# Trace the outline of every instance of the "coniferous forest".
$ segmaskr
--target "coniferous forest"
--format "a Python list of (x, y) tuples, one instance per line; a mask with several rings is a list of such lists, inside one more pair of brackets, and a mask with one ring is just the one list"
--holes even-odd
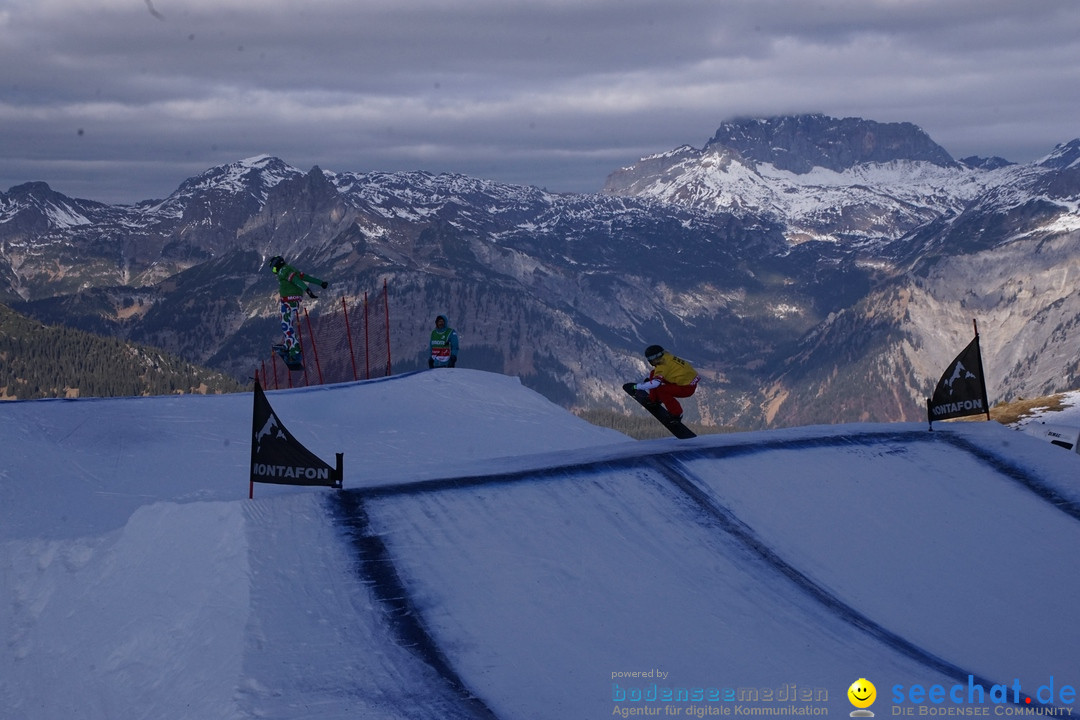
[(131, 344), (114, 338), (106, 338), (62, 326), (45, 326), (0, 304), (0, 399), (13, 400), (52, 398), (142, 396), (190, 393), (216, 393), (245, 391), (246, 387), (224, 374), (199, 367), (153, 348)]

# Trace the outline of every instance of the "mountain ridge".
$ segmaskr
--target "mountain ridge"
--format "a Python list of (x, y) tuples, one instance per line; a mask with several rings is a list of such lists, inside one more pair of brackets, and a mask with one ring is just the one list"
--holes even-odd
[[(1078, 300), (1066, 292), (1077, 242), (1077, 140), (1061, 144), (1039, 162), (1021, 166), (998, 159), (953, 160), (915, 126), (812, 115), (756, 122), (752, 143), (724, 124), (700, 151), (686, 145), (615, 170), (600, 193), (568, 195), (452, 174), (302, 171), (266, 154), (213, 168), (183, 183), (168, 199), (129, 206), (65, 205), (96, 213), (91, 224), (48, 225), (48, 212), (21, 202), (30, 191), (46, 195), (41, 185), (0, 195), (0, 299), (49, 322), (67, 322), (164, 347), (242, 378), (275, 333), (273, 288), (264, 259), (280, 253), (332, 283), (332, 293), (354, 294), (390, 282), (397, 369), (421, 367), (428, 324), (440, 310), (455, 319), (464, 341), (462, 361), (472, 367), (514, 374), (560, 403), (578, 407), (620, 406), (618, 384), (644, 374), (641, 348), (656, 341), (693, 361), (706, 379), (691, 411), (694, 420), (750, 427), (851, 419), (902, 420), (917, 418), (937, 372), (962, 345), (973, 314), (993, 315), (1003, 326), (987, 325), (986, 360), (1009, 364), (995, 373), (994, 395), (1036, 394), (1076, 386), (1076, 364), (1063, 334), (1080, 312)], [(756, 157), (762, 128), (774, 127), (773, 141), (804, 133), (799, 145), (818, 149)], [(773, 164), (778, 156), (816, 162), (823, 149), (835, 148), (832, 165), (799, 172)], [(1050, 291), (1007, 308), (1024, 279)], [(145, 309), (137, 318), (121, 317), (117, 304), (137, 295)], [(1007, 349), (1014, 336), (1043, 349), (1037, 356)], [(862, 401), (855, 387), (880, 389), (890, 402)], [(1043, 332), (1025, 329), (1022, 321), (1036, 316), (1054, 324)], [(193, 337), (176, 326), (216, 329), (214, 337)], [(857, 155), (868, 132), (888, 139)], [(971, 286), (966, 294), (946, 290), (950, 277)], [(1054, 248), (1055, 265), (1038, 260), (1038, 248)]]

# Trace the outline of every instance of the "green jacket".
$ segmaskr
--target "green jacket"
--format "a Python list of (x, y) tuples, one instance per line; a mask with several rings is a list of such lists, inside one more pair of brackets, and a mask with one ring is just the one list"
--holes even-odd
[(279, 293), (282, 298), (301, 298), (310, 284), (321, 286), (323, 281), (313, 276), (305, 274), (289, 264), (285, 264), (276, 271), (279, 282)]

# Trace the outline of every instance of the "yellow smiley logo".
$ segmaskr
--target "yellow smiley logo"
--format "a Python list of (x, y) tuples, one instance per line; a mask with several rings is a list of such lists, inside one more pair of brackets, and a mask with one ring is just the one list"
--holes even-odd
[(860, 678), (851, 685), (848, 690), (848, 696), (849, 700), (854, 707), (862, 709), (867, 708), (873, 704), (876, 699), (876, 688), (872, 683), (864, 678)]

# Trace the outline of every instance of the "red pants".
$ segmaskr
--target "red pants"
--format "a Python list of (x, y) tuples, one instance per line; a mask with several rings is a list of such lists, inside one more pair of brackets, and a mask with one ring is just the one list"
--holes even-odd
[(683, 408), (676, 398), (683, 398), (690, 397), (695, 392), (697, 385), (696, 381), (688, 385), (680, 385), (665, 383), (649, 391), (649, 399), (654, 402), (658, 402), (662, 403), (667, 411), (674, 416), (681, 416), (683, 413)]

